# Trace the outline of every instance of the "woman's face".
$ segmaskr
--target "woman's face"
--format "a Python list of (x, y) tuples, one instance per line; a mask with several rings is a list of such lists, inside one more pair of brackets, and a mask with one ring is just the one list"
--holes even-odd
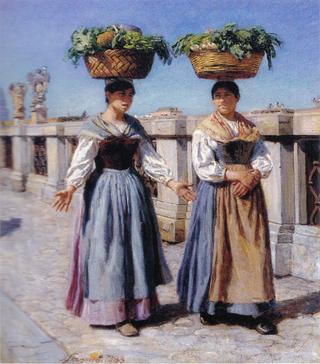
[(227, 89), (223, 88), (218, 88), (214, 94), (213, 98), (213, 102), (216, 108), (216, 110), (220, 112), (223, 116), (233, 115), (236, 109), (236, 106), (239, 100), (239, 97), (236, 97), (232, 92)]
[(106, 94), (108, 101), (108, 105), (116, 110), (116, 111), (124, 113), (125, 112), (129, 109), (132, 103), (134, 94), (133, 95), (133, 90), (130, 88), (126, 90), (116, 91), (112, 93), (108, 91)]

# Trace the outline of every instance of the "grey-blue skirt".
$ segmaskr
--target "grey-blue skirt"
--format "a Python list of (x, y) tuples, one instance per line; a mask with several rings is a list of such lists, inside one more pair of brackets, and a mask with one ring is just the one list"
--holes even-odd
[(85, 188), (84, 197), (84, 206), (79, 241), (75, 245), (74, 259), (79, 261), (74, 265), (67, 301), (67, 307), (76, 314), (84, 318), (92, 324), (101, 325), (111, 325), (129, 319), (146, 319), (157, 307), (156, 286), (169, 282), (172, 278), (163, 253), (154, 207), (150, 196), (140, 177), (133, 168), (124, 170), (104, 169), (101, 174), (93, 173)]
[(219, 183), (213, 183), (204, 181), (200, 181), (197, 191), (197, 198), (193, 205), (189, 228), (188, 239), (187, 237), (182, 263), (178, 274), (177, 285), (177, 292), (179, 297), (179, 301), (184, 304), (190, 312), (206, 312), (210, 314), (214, 314), (219, 310), (235, 314), (248, 315), (256, 317), (260, 315), (274, 306), (274, 301), (255, 303), (245, 303), (245, 304), (213, 302), (208, 300), (208, 296), (212, 270), (212, 263), (214, 244), (216, 192), (219, 187)]

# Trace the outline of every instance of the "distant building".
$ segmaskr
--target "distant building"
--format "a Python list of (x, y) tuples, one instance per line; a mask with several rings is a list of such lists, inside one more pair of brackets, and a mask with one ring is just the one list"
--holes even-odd
[(150, 113), (150, 117), (155, 118), (161, 117), (162, 118), (175, 118), (182, 115), (182, 112), (176, 107), (164, 107), (158, 109), (154, 112)]

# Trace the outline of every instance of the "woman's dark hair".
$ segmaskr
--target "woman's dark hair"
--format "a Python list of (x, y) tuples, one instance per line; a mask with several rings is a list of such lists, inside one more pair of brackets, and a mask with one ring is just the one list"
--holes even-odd
[(231, 92), (236, 96), (234, 97), (240, 97), (240, 93), (238, 85), (235, 82), (231, 81), (217, 81), (213, 86), (211, 90), (211, 95), (213, 100), (215, 92), (220, 88), (223, 88)]
[[(135, 89), (133, 84), (128, 81), (124, 80), (117, 80), (115, 81), (110, 83), (105, 86), (105, 93), (108, 92), (113, 93), (117, 91), (124, 91), (130, 89), (132, 89), (133, 95), (135, 94)], [(106, 96), (106, 101), (108, 104), (108, 100)]]

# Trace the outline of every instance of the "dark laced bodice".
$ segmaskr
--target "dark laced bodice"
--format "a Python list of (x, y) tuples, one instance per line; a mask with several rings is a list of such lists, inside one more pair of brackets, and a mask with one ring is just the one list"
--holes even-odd
[(218, 159), (222, 161), (226, 164), (250, 164), (250, 162), (254, 149), (256, 142), (250, 142), (242, 140), (235, 140), (237, 141), (232, 141), (225, 143), (219, 143), (220, 147), (217, 154)]
[(119, 136), (112, 136), (99, 142), (99, 151), (95, 159), (96, 169), (100, 172), (103, 168), (107, 168), (121, 170), (127, 169), (133, 165), (133, 157), (138, 147), (140, 140), (138, 139), (131, 139), (125, 136), (117, 137)]

